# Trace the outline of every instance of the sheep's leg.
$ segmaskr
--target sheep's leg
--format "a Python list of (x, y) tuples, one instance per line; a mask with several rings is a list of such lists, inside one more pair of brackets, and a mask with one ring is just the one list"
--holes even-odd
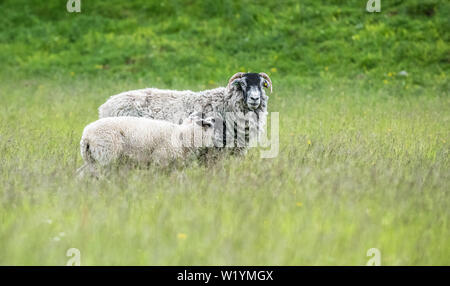
[(86, 163), (84, 164), (76, 170), (76, 174), (77, 178), (79, 178), (80, 179), (85, 177), (86, 173), (86, 168), (88, 168), (88, 164)]
[(89, 165), (86, 163), (84, 164), (76, 170), (76, 174), (79, 175), (83, 175), (84, 173), (85, 168)]
[(87, 163), (86, 163), (81, 166), (81, 167), (77, 169), (76, 174), (77, 178), (79, 179), (83, 179), (87, 177), (91, 177), (98, 178), (100, 177), (100, 173), (97, 167), (91, 164)]
[(248, 149), (244, 147), (234, 147), (236, 148), (232, 148), (231, 153), (232, 156), (241, 157), (245, 156), (248, 152)]
[(165, 148), (158, 148), (152, 152), (153, 163), (163, 168), (167, 168), (172, 163), (176, 160), (176, 154)]

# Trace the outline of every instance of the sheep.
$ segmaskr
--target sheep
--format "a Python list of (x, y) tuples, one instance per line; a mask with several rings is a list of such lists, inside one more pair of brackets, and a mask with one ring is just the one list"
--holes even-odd
[(215, 119), (211, 117), (203, 119), (197, 114), (192, 114), (179, 125), (170, 122), (140, 117), (115, 117), (103, 118), (91, 123), (85, 127), (80, 143), (80, 151), (85, 164), (78, 169), (77, 173), (83, 178), (86, 169), (93, 175), (98, 176), (99, 167), (105, 169), (117, 162), (127, 161), (139, 164), (153, 164), (164, 167), (173, 162), (182, 161), (191, 157), (195, 157), (197, 151), (212, 145), (213, 130)]
[(232, 147), (236, 154), (245, 154), (247, 149), (257, 137), (263, 133), (266, 122), (268, 97), (265, 93), (264, 88), (269, 88), (272, 93), (272, 81), (266, 73), (246, 73), (240, 72), (233, 75), (229, 80), (227, 86), (198, 92), (187, 90), (182, 91), (151, 88), (128, 91), (110, 97), (104, 104), (99, 107), (99, 118), (126, 116), (144, 117), (169, 121), (173, 123), (179, 123), (195, 110), (201, 112), (207, 117), (212, 116), (221, 123), (216, 124), (213, 143), (217, 147)]

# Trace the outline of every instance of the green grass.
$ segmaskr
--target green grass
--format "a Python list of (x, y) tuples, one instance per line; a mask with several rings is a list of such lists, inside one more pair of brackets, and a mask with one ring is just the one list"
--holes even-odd
[[(365, 254), (370, 247), (380, 249), (382, 265), (450, 265), (449, 193), (450, 173), (449, 155), (450, 131), (448, 4), (444, 1), (382, 1), (382, 14), (367, 14), (361, 1), (282, 1), (284, 5), (254, 1), (192, 1), (180, 8), (179, 1), (83, 1), (82, 14), (67, 14), (61, 1), (7, 1), (0, 1), (0, 11), (7, 12), (0, 19), (0, 60), (2, 64), (0, 79), (0, 265), (66, 265), (66, 249), (79, 248), (83, 265), (365, 265), (369, 258)], [(225, 85), (229, 76), (238, 70), (266, 71), (274, 82), (274, 93), (270, 96), (269, 109), (280, 113), (280, 153), (275, 159), (260, 159), (259, 150), (252, 149), (246, 158), (227, 158), (208, 168), (194, 164), (188, 168), (166, 171), (151, 169), (125, 169), (104, 180), (76, 181), (75, 170), (83, 163), (79, 154), (79, 140), (84, 126), (97, 119), (97, 108), (111, 95), (127, 90), (152, 86), (166, 88), (197, 90)], [(407, 78), (397, 75), (402, 70), (409, 72)]]

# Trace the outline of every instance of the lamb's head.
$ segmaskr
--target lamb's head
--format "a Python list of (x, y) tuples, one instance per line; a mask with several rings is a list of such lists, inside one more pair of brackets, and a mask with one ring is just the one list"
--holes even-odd
[(268, 98), (265, 93), (265, 88), (269, 88), (272, 93), (272, 84), (271, 80), (267, 74), (263, 73), (245, 73), (239, 72), (232, 76), (229, 81), (227, 88), (230, 91), (236, 90), (242, 94), (242, 99), (245, 107), (252, 111), (258, 109), (262, 104), (266, 102)]
[(213, 140), (215, 120), (214, 117), (201, 118), (201, 113), (192, 113), (189, 117), (185, 119), (181, 125), (185, 127), (184, 129), (185, 131), (183, 135), (185, 141), (184, 143), (186, 147), (209, 147), (213, 146)]

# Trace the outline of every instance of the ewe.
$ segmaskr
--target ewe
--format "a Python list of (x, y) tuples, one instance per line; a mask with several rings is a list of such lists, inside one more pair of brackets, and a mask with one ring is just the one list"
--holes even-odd
[(86, 170), (94, 175), (98, 175), (99, 167), (111, 166), (114, 162), (120, 162), (124, 159), (139, 164), (155, 164), (161, 166), (166, 166), (175, 161), (184, 160), (195, 156), (197, 152), (204, 147), (212, 146), (213, 128), (215, 120), (211, 117), (203, 119), (195, 113), (187, 118), (179, 125), (165, 121), (134, 117), (112, 117), (100, 119), (86, 126), (80, 142), (81, 155), (85, 163), (76, 171), (83, 176)]
[(201, 112), (207, 117), (213, 116), (217, 121), (214, 134), (214, 147), (233, 147), (237, 153), (245, 153), (250, 140), (254, 140), (263, 132), (266, 122), (268, 97), (265, 93), (264, 88), (269, 88), (272, 92), (272, 83), (268, 75), (264, 73), (244, 73), (240, 72), (232, 76), (229, 81), (227, 87), (221, 87), (210, 90), (195, 92), (189, 90), (181, 91), (150, 88), (124, 92), (110, 97), (104, 104), (99, 107), (99, 117), (136, 116), (169, 121), (178, 124), (194, 111)]

